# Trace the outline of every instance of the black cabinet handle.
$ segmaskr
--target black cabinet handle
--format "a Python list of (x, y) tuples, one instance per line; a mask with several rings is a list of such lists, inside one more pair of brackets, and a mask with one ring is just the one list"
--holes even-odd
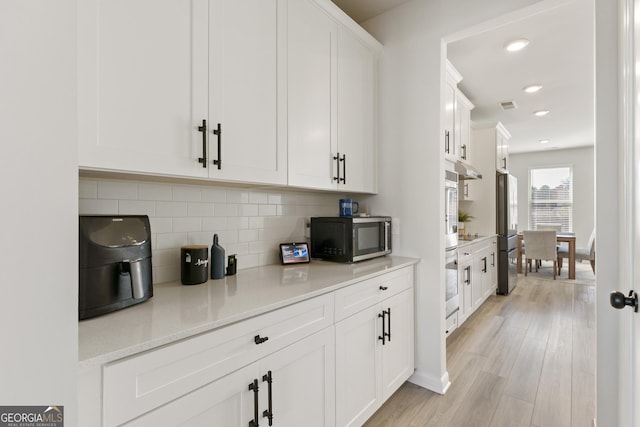
[(382, 335), (377, 338), (382, 341), (382, 345), (386, 345), (386, 340), (387, 334), (385, 329), (386, 327), (385, 318), (386, 320), (386, 311), (383, 310), (382, 314), (378, 314), (378, 318), (382, 318)]
[(470, 275), (471, 275), (470, 271), (471, 267), (470, 266), (466, 266), (464, 270), (466, 273), (466, 277), (464, 281), (465, 284), (469, 285), (470, 283)]
[(202, 145), (203, 157), (198, 158), (198, 162), (202, 164), (203, 168), (207, 168), (207, 148), (206, 144), (207, 132), (207, 127), (206, 120), (202, 120), (202, 125), (198, 127), (198, 131), (202, 132)]
[(340, 161), (343, 162), (343, 177), (338, 180), (345, 184), (346, 184), (346, 156), (344, 153)]
[(507, 164), (506, 157), (503, 157), (502, 160), (503, 165), (503, 169), (506, 169), (507, 168)]
[(487, 271), (487, 257), (484, 257), (482, 258), (483, 264), (482, 272), (486, 273)]
[(213, 165), (217, 165), (217, 169), (220, 170), (221, 168), (222, 161), (221, 160), (221, 135), (222, 137), (221, 125), (219, 122), (217, 125), (217, 129), (213, 129), (213, 134), (217, 136), (217, 159), (213, 161)]
[(450, 152), (450, 132), (447, 130), (445, 130), (445, 153), (449, 154)]
[(253, 382), (249, 384), (248, 389), (254, 392), (254, 418), (253, 420), (249, 422), (249, 427), (259, 427), (258, 420), (258, 412), (259, 412), (258, 408), (259, 404), (258, 399), (259, 388), (257, 379), (253, 379), (255, 380)]
[(495, 266), (495, 252), (492, 252), (491, 257), (492, 255), (492, 259), (491, 266)]
[(268, 409), (263, 412), (263, 417), (268, 417), (268, 425), (271, 426), (273, 425), (273, 418), (272, 395), (272, 371), (268, 371), (267, 375), (263, 375), (262, 381), (268, 383)]
[(336, 170), (337, 176), (335, 176), (334, 175), (333, 180), (338, 182), (339, 183), (341, 181), (340, 176), (340, 156), (338, 152), (336, 156), (333, 156), (333, 160), (337, 161), (336, 162)]
[(379, 289), (383, 291), (389, 290), (388, 289), (388, 287), (386, 286), (380, 286)]
[(467, 146), (468, 145), (464, 144), (461, 146), (462, 152), (461, 158), (465, 160), (467, 160)]
[(387, 328), (388, 329), (387, 338), (388, 342), (391, 342), (391, 311), (390, 306), (387, 310), (388, 319), (387, 320), (388, 323)]
[(260, 337), (260, 335), (256, 335), (254, 338), (254, 341), (256, 345), (262, 344), (262, 343), (266, 342), (269, 338), (265, 336), (266, 337)]

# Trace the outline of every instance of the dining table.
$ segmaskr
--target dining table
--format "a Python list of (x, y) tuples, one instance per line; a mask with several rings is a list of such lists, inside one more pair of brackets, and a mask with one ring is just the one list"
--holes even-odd
[[(576, 257), (575, 259), (576, 245), (576, 240), (575, 233), (565, 232), (557, 233), (557, 243), (568, 243), (568, 279), (576, 279), (575, 267)], [(522, 274), (522, 250), (523, 234), (518, 232), (517, 257), (517, 272)]]

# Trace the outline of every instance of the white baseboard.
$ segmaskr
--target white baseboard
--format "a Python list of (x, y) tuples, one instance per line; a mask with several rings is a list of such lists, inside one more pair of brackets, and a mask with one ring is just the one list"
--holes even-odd
[(416, 370), (412, 376), (407, 380), (414, 384), (440, 394), (445, 394), (451, 384), (449, 378), (447, 370), (441, 378), (433, 377)]

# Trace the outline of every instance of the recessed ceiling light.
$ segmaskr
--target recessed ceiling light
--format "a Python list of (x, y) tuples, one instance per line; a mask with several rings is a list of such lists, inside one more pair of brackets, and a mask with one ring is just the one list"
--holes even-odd
[(520, 50), (527, 46), (529, 43), (529, 41), (525, 39), (518, 39), (510, 42), (506, 45), (505, 44), (505, 49), (510, 52), (515, 52)]
[(523, 90), (527, 93), (534, 93), (538, 91), (542, 88), (542, 85), (538, 84), (533, 84), (523, 88)]
[(540, 117), (547, 115), (549, 112), (549, 110), (539, 110), (534, 112), (534, 115)]
[(544, 144), (546, 144), (550, 142), (550, 140), (548, 139), (543, 139), (539, 140), (539, 143)]

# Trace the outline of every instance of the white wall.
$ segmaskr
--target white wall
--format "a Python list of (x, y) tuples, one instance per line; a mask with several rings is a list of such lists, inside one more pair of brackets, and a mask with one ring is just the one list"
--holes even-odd
[(436, 392), (444, 392), (449, 384), (446, 368), (444, 313), (444, 221), (443, 217), (444, 191), (444, 164), (442, 138), (443, 93), (445, 48), (443, 39), (477, 24), (537, 2), (533, 0), (504, 1), (500, 0), (473, 2), (461, 0), (414, 0), (364, 23), (364, 27), (385, 46), (379, 69), (379, 195), (368, 200), (373, 207), (400, 220), (400, 234), (395, 242), (394, 253), (418, 257), (423, 261), (417, 266), (416, 311), (416, 373), (411, 380)]
[(561, 150), (553, 150), (531, 153), (514, 154), (510, 155), (510, 173), (518, 178), (518, 226), (520, 230), (530, 228), (528, 212), (529, 204), (529, 169), (540, 167), (571, 166), (573, 170), (573, 180), (574, 184), (573, 197), (573, 230), (576, 235), (576, 246), (585, 248), (594, 226), (595, 200), (594, 188), (595, 190), (594, 173), (595, 168), (593, 147), (583, 147), (573, 149)]
[(288, 191), (284, 189), (242, 188), (215, 183), (201, 184), (180, 184), (157, 181), (153, 182), (109, 179), (81, 178), (79, 189), (79, 214), (149, 215), (152, 235), (152, 258), (154, 283), (180, 280), (180, 246), (197, 244), (211, 246), (213, 234), (218, 234), (220, 245), (224, 247), (227, 255), (236, 254), (238, 269), (278, 263), (279, 259), (278, 252), (279, 244), (284, 242), (305, 241), (305, 226), (310, 216), (335, 216), (339, 214), (338, 201), (342, 196), (332, 193), (304, 191)]
[(77, 424), (77, 264), (78, 250), (76, 125), (76, 0), (9, 0), (0, 2), (0, 128), (0, 220), (3, 226), (0, 251), (0, 321), (2, 348), (0, 352), (0, 405), (64, 405), (65, 426), (72, 427)]

